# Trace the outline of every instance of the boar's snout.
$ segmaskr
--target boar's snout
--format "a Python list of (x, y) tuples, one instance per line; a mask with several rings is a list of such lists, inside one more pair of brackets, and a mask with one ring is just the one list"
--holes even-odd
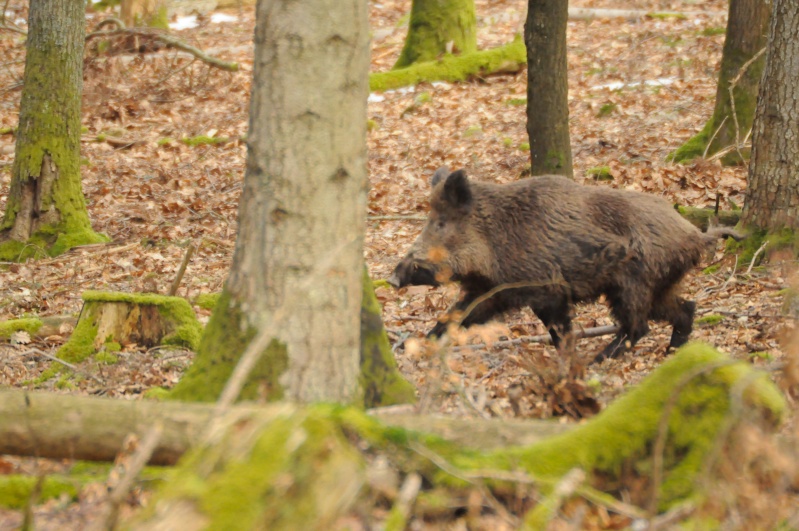
[(422, 285), (437, 286), (441, 284), (436, 278), (438, 268), (433, 264), (410, 257), (406, 257), (397, 265), (394, 271), (388, 280), (389, 284), (398, 289), (399, 288), (410, 285)]

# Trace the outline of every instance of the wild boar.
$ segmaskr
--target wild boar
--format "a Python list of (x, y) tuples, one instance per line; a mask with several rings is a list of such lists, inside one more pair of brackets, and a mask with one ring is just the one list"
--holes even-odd
[(649, 331), (648, 320), (666, 321), (673, 326), (670, 348), (685, 344), (692, 330), (695, 303), (679, 296), (679, 284), (688, 271), (698, 264), (709, 243), (720, 237), (742, 238), (733, 229), (717, 228), (704, 233), (680, 216), (667, 201), (651, 194), (578, 184), (561, 176), (537, 176), (502, 185), (470, 181), (464, 172), (441, 168), (431, 177), (430, 215), (422, 232), (388, 280), (396, 288), (408, 285), (436, 285), (449, 279), (461, 283), (462, 297), (428, 335), (441, 337), (446, 331), (449, 321), (457, 320), (464, 327), (484, 322), (506, 310), (529, 306), (548, 329), (556, 348), (571, 329), (572, 306), (577, 303), (593, 301), (604, 295), (621, 330), (596, 357), (596, 361), (616, 356), (632, 346)]

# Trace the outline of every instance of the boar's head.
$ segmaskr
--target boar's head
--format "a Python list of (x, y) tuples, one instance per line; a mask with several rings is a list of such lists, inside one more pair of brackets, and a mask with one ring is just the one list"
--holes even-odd
[(472, 224), (471, 216), (474, 199), (471, 188), (465, 173), (461, 170), (450, 173), (445, 166), (435, 172), (431, 179), (430, 211), (427, 222), (421, 233), (406, 255), (397, 266), (388, 282), (397, 288), (409, 285), (428, 285), (435, 286), (450, 279), (457, 280), (458, 275), (469, 271), (460, 271), (462, 264), (459, 255), (468, 252)]

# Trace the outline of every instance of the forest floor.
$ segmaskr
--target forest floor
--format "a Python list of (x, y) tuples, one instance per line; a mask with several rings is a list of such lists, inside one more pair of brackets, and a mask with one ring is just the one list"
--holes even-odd
[[(88, 289), (134, 292), (169, 289), (189, 244), (197, 247), (178, 294), (192, 300), (199, 294), (220, 292), (232, 258), (246, 147), (241, 138), (247, 132), (254, 9), (226, 10), (227, 21), (204, 15), (196, 27), (172, 31), (174, 35), (220, 58), (240, 62), (242, 69), (234, 73), (217, 70), (168, 48), (152, 53), (98, 53), (94, 39), (86, 47), (83, 113), (83, 187), (94, 229), (111, 237), (113, 244), (74, 249), (62, 256), (3, 266), (0, 272), (0, 320), (36, 315), (76, 314), (81, 309), (81, 293)], [(570, 129), (576, 180), (590, 184), (647, 191), (684, 206), (712, 207), (720, 196), (722, 209), (744, 204), (747, 168), (721, 166), (716, 160), (700, 160), (684, 166), (665, 162), (667, 155), (701, 128), (712, 112), (726, 20), (726, 1), (572, 0), (571, 6), (684, 11), (687, 17), (575, 20), (568, 23)], [(472, 178), (496, 182), (515, 181), (529, 165), (525, 113), (526, 71), (455, 84), (433, 83), (369, 96), (368, 116), (374, 126), (368, 134), (370, 189), (365, 257), (373, 279), (385, 279), (421, 229), (427, 208), (428, 178), (439, 165), (465, 169)], [(590, 414), (662, 363), (671, 329), (653, 324), (651, 333), (621, 358), (571, 370), (552, 347), (536, 343), (453, 349), (438, 357), (417, 342), (395, 350), (401, 372), (419, 388), (424, 411), (463, 416), (546, 417), (566, 413), (571, 419)], [(716, 265), (712, 273), (698, 269), (685, 283), (686, 296), (697, 301), (697, 318), (707, 318), (692, 334), (736, 358), (769, 368), (784, 359), (783, 341), (795, 323), (783, 310), (783, 292), (792, 282), (792, 262), (774, 262), (753, 268), (720, 250), (704, 266)], [(99, 378), (32, 382), (53, 363), (35, 350), (53, 354), (70, 334), (69, 331), (24, 345), (0, 344), (0, 385), (137, 399), (152, 386), (172, 387), (193, 358), (191, 351), (144, 350), (127, 344), (113, 366), (87, 361), (79, 368)], [(377, 288), (392, 341), (421, 337), (457, 296), (457, 287)], [(401, 52), (410, 0), (371, 1), (372, 72), (388, 70)], [(477, 0), (479, 46), (484, 49), (508, 43), (523, 29), (526, 1)], [(0, 55), (6, 58), (0, 73), (0, 129), (17, 126), (24, 53), (23, 36), (0, 32)], [(523, 311), (506, 315), (501, 332), (480, 330), (465, 342), (481, 343), (486, 336), (528, 337), (546, 332), (531, 312)], [(52, 528), (79, 528), (89, 508), (74, 503), (68, 508), (51, 505), (36, 512), (39, 523)], [(0, 134), (0, 212), (9, 192), (14, 137)], [(583, 328), (612, 324), (607, 308), (598, 302), (576, 308), (575, 324)], [(0, 458), (0, 470), (32, 472), (43, 463)], [(595, 353), (609, 338), (578, 340), (576, 353)], [(19, 513), (0, 510), (0, 530), (18, 525)], [(24, 21), (27, 3), (11, 0), (6, 11)], [(594, 183), (589, 169), (607, 166), (613, 179)], [(204, 136), (219, 139), (218, 144), (190, 146), (180, 140)], [(87, 14), (89, 32), (106, 14)], [(569, 401), (569, 393), (587, 397), (588, 402)], [(565, 375), (577, 388), (558, 387)], [(205, 321), (211, 312), (195, 307)]]

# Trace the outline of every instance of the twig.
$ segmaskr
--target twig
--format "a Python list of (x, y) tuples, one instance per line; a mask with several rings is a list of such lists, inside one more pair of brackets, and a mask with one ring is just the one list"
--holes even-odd
[(707, 160), (707, 154), (713, 141), (720, 131), (724, 124), (727, 120), (729, 116), (725, 116), (721, 123), (720, 123), (707, 143), (704, 150), (702, 158)]
[(111, 531), (117, 528), (117, 523), (119, 515), (119, 509), (132, 486), (133, 482), (150, 459), (162, 436), (164, 428), (162, 422), (157, 422), (148, 430), (139, 446), (125, 467), (125, 474), (109, 495), (102, 515), (90, 529), (92, 531), (101, 531), (106, 530)]
[[(485, 343), (453, 347), (451, 351), (456, 352), (461, 350), (472, 349), (477, 349), (493, 347), (500, 347), (530, 343), (536, 343), (551, 344), (551, 334), (544, 334), (533, 336), (524, 336), (510, 340), (504, 340), (491, 343), (490, 345)], [(576, 339), (590, 338), (613, 334), (619, 331), (618, 325), (607, 325), (604, 326), (582, 329), (572, 332)]]
[(411, 472), (406, 477), (403, 483), (396, 501), (392, 510), (398, 512), (402, 517), (405, 522), (410, 514), (411, 508), (417, 497), (422, 485), (422, 476), (416, 472)]
[(37, 354), (56, 362), (60, 363), (82, 376), (87, 377), (92, 379), (101, 385), (105, 383), (97, 377), (93, 375), (80, 370), (78, 367), (68, 362), (56, 357), (37, 348), (33, 347), (22, 353), (23, 357), (30, 354)]
[(768, 241), (764, 241), (762, 245), (759, 248), (754, 254), (751, 261), (746, 273), (748, 275), (750, 274), (755, 264), (756, 260), (760, 253), (764, 251), (769, 242)]
[(239, 64), (236, 62), (227, 62), (209, 55), (199, 49), (180, 40), (160, 32), (144, 28), (122, 28), (114, 30), (92, 32), (86, 36), (86, 41), (95, 37), (112, 37), (124, 35), (147, 37), (159, 40), (165, 44), (184, 51), (203, 61), (213, 67), (228, 71), (239, 71)]
[(195, 250), (195, 246), (192, 244), (190, 244), (184, 256), (183, 260), (175, 278), (170, 288), (169, 293), (170, 296), (175, 296), (177, 292), (183, 277), (189, 261), (191, 258)]
[(733, 92), (738, 83), (751, 64), (756, 61), (759, 57), (765, 53), (767, 48), (765, 46), (742, 65), (735, 77), (730, 83), (730, 85), (728, 89), (730, 94), (731, 112), (733, 117), (736, 131), (736, 148), (743, 161), (743, 157), (739, 150), (740, 142), (740, 133), (735, 104), (735, 98)]

